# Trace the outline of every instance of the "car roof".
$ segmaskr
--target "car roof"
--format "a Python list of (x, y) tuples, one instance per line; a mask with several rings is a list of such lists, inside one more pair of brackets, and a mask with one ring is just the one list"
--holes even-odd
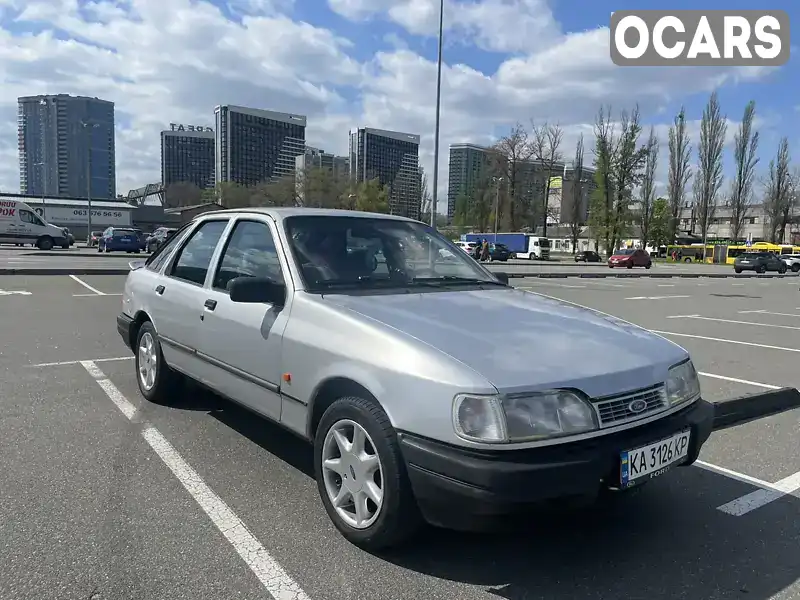
[(250, 207), (246, 208), (226, 209), (206, 212), (196, 216), (195, 221), (208, 217), (224, 215), (258, 214), (267, 215), (278, 221), (294, 216), (318, 216), (341, 217), (372, 218), (379, 218), (411, 222), (419, 222), (409, 218), (390, 214), (337, 209), (325, 209), (301, 207)]

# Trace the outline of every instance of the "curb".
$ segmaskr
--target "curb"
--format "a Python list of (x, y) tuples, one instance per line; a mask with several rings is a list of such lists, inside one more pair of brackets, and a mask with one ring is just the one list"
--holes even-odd
[(789, 387), (776, 390), (751, 394), (714, 403), (715, 410), (713, 424), (713, 430), (721, 430), (740, 425), (748, 422), (794, 409), (800, 408), (800, 391)]
[(84, 253), (74, 252), (68, 254), (69, 251), (57, 252), (47, 252), (41, 251), (39, 252), (32, 252), (24, 253), (21, 255), (34, 257), (39, 256), (65, 258), (63, 257), (76, 258), (112, 259), (119, 260), (125, 258), (146, 258), (150, 256), (150, 254), (140, 253), (129, 254), (125, 253), (124, 256), (120, 254), (111, 255), (104, 253), (93, 252), (89, 253), (85, 252)]
[[(534, 272), (523, 273), (513, 272), (505, 272), (510, 279), (519, 278), (576, 278), (599, 279), (610, 278), (614, 279), (637, 278), (667, 279), (672, 278), (689, 278), (694, 279), (701, 278), (724, 279), (730, 278), (739, 279), (770, 279), (795, 278), (800, 277), (798, 273), (776, 274), (756, 274), (712, 273), (705, 274), (687, 273), (665, 274), (666, 273), (650, 274), (612, 274), (598, 273)], [(501, 271), (492, 271), (496, 273)]]
[(80, 268), (4, 268), (0, 270), (0, 275), (41, 275), (45, 276), (62, 275), (126, 275), (130, 272), (130, 268), (114, 268), (102, 269)]

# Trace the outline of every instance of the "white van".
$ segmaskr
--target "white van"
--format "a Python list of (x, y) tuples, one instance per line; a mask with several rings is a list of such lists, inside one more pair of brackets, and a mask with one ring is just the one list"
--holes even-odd
[(42, 250), (49, 250), (56, 246), (68, 249), (69, 243), (62, 229), (56, 226), (47, 223), (28, 205), (21, 201), (10, 199), (0, 199), (0, 243), (31, 244)]

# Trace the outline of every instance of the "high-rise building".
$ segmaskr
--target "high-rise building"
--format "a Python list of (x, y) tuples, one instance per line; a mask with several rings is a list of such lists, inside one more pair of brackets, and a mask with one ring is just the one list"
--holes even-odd
[(295, 158), (305, 152), (306, 116), (228, 105), (215, 106), (216, 133), (215, 146), (215, 172), (217, 182), (232, 182), (244, 185), (252, 185), (288, 176), (295, 176)]
[(476, 193), (478, 193), (482, 178), (488, 177), (489, 153), (487, 148), (472, 144), (460, 143), (450, 145), (449, 155), (448, 198), (447, 213), (448, 221), (452, 220), (455, 213), (457, 200), (461, 196), (465, 196), (470, 203), (474, 198)]
[(295, 160), (295, 169), (298, 174), (306, 169), (313, 168), (328, 169), (338, 176), (345, 176), (349, 174), (349, 162), (348, 157), (334, 155), (317, 148), (306, 146), (305, 152), (297, 156)]
[(351, 177), (356, 183), (377, 178), (381, 184), (389, 187), (389, 207), (391, 214), (400, 215), (419, 220), (421, 212), (421, 188), (422, 174), (419, 163), (419, 135), (369, 128), (360, 128), (350, 132), (349, 149), (349, 164)]
[(182, 182), (191, 183), (202, 189), (214, 187), (215, 143), (215, 132), (209, 128), (206, 130), (166, 130), (161, 132), (161, 176), (163, 188), (167, 188), (173, 184)]
[(86, 197), (88, 192), (96, 199), (114, 199), (116, 195), (115, 156), (115, 103), (95, 98), (59, 94), (24, 97), (18, 98), (18, 140), (21, 194), (55, 197)]

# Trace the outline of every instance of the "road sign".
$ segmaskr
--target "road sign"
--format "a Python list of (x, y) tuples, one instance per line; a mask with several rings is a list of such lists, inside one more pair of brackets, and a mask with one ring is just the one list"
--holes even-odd
[(751, 239), (747, 239), (745, 244), (748, 248), (752, 247), (752, 241)]

